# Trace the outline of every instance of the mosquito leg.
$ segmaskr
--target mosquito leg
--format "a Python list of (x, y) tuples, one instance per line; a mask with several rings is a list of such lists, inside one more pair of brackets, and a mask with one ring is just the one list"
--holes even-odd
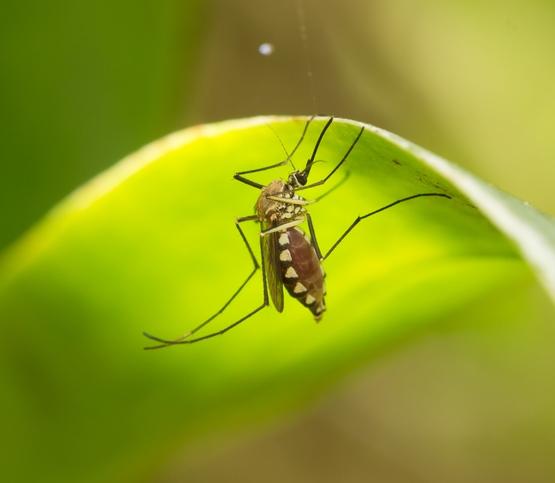
[(407, 201), (422, 197), (431, 197), (433, 196), (446, 198), (451, 200), (451, 196), (443, 193), (421, 193), (400, 199), (396, 201), (371, 212), (361, 216), (358, 216), (355, 220), (324, 255), (323, 259), (327, 259), (329, 256), (335, 249), (354, 228), (363, 220), (371, 216), (381, 212), (394, 206)]
[(322, 254), (319, 247), (316, 236), (311, 215), (309, 213), (305, 213), (308, 225), (311, 238), (312, 245), (313, 245), (317, 255), (320, 260), (322, 260), (323, 259)]
[(242, 217), (237, 219), (235, 224), (252, 260), (253, 268), (247, 277), (232, 295), (219, 310), (202, 323), (181, 337), (173, 340), (169, 340), (156, 337), (147, 333), (143, 333), (146, 337), (162, 344), (157, 346), (147, 347), (146, 349), (160, 348), (177, 343), (189, 337), (208, 324), (226, 309), (248, 283), (260, 267), (258, 262), (250, 245), (248, 242), (244, 233), (239, 224), (246, 221), (255, 221), (258, 217), (254, 215)]
[(236, 174), (232, 177), (236, 180), (240, 182), (256, 188), (260, 189), (264, 188), (264, 185), (253, 181), (239, 174)]
[(350, 146), (341, 160), (326, 177), (314, 183), (303, 186), (297, 187), (297, 191), (311, 188), (322, 185), (334, 174), (347, 159), (353, 149), (358, 142), (364, 131), (364, 126), (362, 126), (359, 132), (353, 142)]
[(289, 161), (289, 158), (286, 159), (281, 161), (270, 165), (254, 169), (237, 172), (234, 174), (234, 178), (235, 178), (240, 175), (250, 174), (268, 170), (276, 168), (282, 166), (286, 165)]
[[(223, 334), (240, 324), (251, 317), (264, 308), (269, 304), (269, 300), (267, 288), (266, 275), (263, 250), (262, 239), (260, 241), (261, 257), (262, 263), (261, 263), (263, 283), (263, 300), (262, 304), (232, 324), (218, 331), (199, 337), (193, 339), (183, 338), (173, 341), (161, 341), (162, 345), (147, 347), (144, 349), (156, 349), (172, 345), (189, 344), (195, 343), (204, 340)], [(195, 332), (201, 327), (199, 326), (190, 333), (189, 335)], [(159, 341), (159, 339), (153, 339)]]
[(333, 116), (331, 116), (326, 123), (321, 131), (313, 150), (313, 152), (306, 165), (303, 171), (305, 179), (308, 179), (309, 174), (313, 164), (321, 142), (326, 132), (334, 120)]
[(281, 224), (267, 230), (263, 231), (260, 232), (260, 236), (263, 237), (268, 235), (272, 233), (288, 229), (301, 224), (304, 222), (304, 217), (299, 217), (301, 218), (294, 219), (293, 221)]
[(268, 166), (238, 172), (234, 174), (234, 179), (249, 185), (260, 189), (264, 186), (253, 181), (242, 175), (255, 173), (272, 169), (283, 166), (290, 162), (292, 157), (295, 153), (301, 144), (304, 139), (309, 126), (315, 116), (311, 116), (306, 122), (304, 126), (303, 131), (300, 137), (292, 151), (289, 154), (278, 135), (278, 138), (284, 150), (287, 157), (286, 159), (277, 163), (272, 164)]
[(311, 200), (291, 198), (287, 198), (283, 196), (273, 195), (266, 195), (266, 198), (272, 200), (277, 201), (281, 203), (299, 206), (305, 206), (311, 204), (315, 202), (315, 200)]
[(341, 186), (350, 177), (350, 173), (348, 170), (344, 175), (342, 179), (334, 186), (319, 196), (315, 198), (314, 198), (313, 202), (315, 203), (320, 201), (324, 198), (326, 197)]

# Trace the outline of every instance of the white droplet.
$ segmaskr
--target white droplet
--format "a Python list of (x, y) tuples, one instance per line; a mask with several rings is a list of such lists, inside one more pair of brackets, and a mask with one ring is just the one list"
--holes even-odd
[(258, 48), (259, 53), (264, 56), (269, 56), (274, 53), (274, 48), (273, 44), (269, 43), (262, 43)]

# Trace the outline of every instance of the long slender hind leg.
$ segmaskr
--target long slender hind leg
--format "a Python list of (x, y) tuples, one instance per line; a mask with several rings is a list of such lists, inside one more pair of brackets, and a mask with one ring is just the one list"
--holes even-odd
[[(187, 333), (180, 337), (172, 340), (159, 338), (145, 332), (144, 336), (152, 340), (160, 343), (159, 345), (146, 347), (144, 349), (157, 349), (177, 344), (190, 343), (200, 339), (195, 339), (189, 340), (188, 338), (207, 325), (225, 310), (238, 295), (251, 279), (260, 267), (260, 266), (249, 243), (248, 242), (244, 233), (239, 224), (246, 221), (254, 221), (258, 218), (255, 215), (239, 218), (236, 221), (236, 226), (253, 262), (253, 268), (252, 270), (244, 281), (237, 289), (221, 308), (206, 320)], [(241, 321), (250, 316), (260, 309), (261, 307), (249, 314), (244, 318)], [(265, 302), (267, 297), (265, 295)]]
[[(451, 196), (443, 193), (422, 193), (414, 195), (408, 197), (397, 200), (396, 201), (371, 212), (361, 216), (358, 216), (355, 220), (345, 231), (331, 247), (322, 258), (325, 259), (331, 254), (350, 232), (363, 220), (371, 216), (381, 212), (394, 206), (407, 201), (422, 197), (441, 197), (451, 199)], [(311, 226), (311, 221), (309, 226)]]

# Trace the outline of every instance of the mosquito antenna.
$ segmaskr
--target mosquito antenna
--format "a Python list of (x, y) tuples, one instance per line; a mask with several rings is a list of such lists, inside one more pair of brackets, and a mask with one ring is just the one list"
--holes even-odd
[(287, 158), (285, 161), (290, 163), (294, 171), (296, 168), (291, 158), (298, 147), (299, 143), (295, 146), (294, 150), (290, 153), (287, 150), (282, 140), (275, 129), (270, 124), (266, 123), (266, 126), (271, 130), (278, 140)]
[(283, 142), (275, 129), (270, 124), (266, 123), (266, 125), (274, 134), (280, 143), (287, 157), (287, 159), (283, 163), (289, 162), (293, 168), (294, 171), (296, 171), (296, 168), (292, 160), (292, 158), (300, 146), (306, 135), (309, 126), (315, 116), (313, 114), (305, 123), (302, 133), (292, 151), (289, 154)]

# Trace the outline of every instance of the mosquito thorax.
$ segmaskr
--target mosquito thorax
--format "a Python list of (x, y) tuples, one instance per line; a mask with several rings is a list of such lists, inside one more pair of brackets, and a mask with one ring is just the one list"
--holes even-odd
[[(255, 209), (260, 222), (266, 222), (272, 224), (279, 224), (284, 223), (292, 219), (302, 217), (305, 211), (303, 206), (286, 201), (289, 200), (302, 200), (304, 199), (295, 194), (294, 186), (289, 183), (282, 180), (274, 180), (262, 189), (256, 204)], [(278, 200), (274, 198), (282, 198), (283, 201)]]

